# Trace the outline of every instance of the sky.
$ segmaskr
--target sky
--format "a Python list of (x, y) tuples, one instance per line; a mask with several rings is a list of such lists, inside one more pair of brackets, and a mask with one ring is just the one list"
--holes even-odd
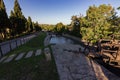
[[(58, 24), (56, 23), (62, 22), (64, 24), (70, 24), (71, 20), (71, 16), (75, 15), (79, 15), (81, 14), (85, 15), (86, 14), (86, 10), (90, 7), (89, 6), (95, 5), (98, 6), (102, 4), (111, 4), (115, 9), (120, 6), (120, 0), (18, 0), (23, 13), (26, 18), (29, 16), (31, 17), (34, 22), (38, 21), (41, 24)], [(14, 4), (14, 0), (4, 0), (5, 6), (6, 4), (6, 9), (9, 17), (11, 10), (13, 10)], [(120, 14), (120, 11), (115, 10), (119, 13), (117, 14)]]

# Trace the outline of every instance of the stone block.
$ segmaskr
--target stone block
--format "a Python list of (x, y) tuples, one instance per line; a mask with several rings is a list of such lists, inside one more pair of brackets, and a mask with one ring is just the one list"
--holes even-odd
[(45, 56), (47, 61), (50, 61), (51, 60), (51, 56), (50, 49), (49, 48), (45, 48), (44, 51)]
[(20, 40), (17, 40), (17, 46), (20, 46), (21, 44)]
[(12, 61), (13, 59), (16, 55), (17, 54), (12, 54), (14, 55), (10, 55), (4, 62), (4, 63)]
[(10, 51), (10, 44), (8, 43), (9, 44), (5, 44), (1, 46), (2, 54), (4, 55)]
[(33, 52), (34, 51), (29, 51), (25, 57), (26, 58), (28, 58), (32, 56)]
[(23, 57), (25, 53), (20, 53), (15, 59), (15, 60), (19, 60)]
[(16, 42), (16, 41), (12, 42), (11, 43), (11, 48), (12, 50), (16, 48), (17, 47)]
[(41, 49), (38, 49), (35, 54), (35, 56), (37, 56), (41, 54)]
[(7, 57), (6, 55), (4, 58), (3, 56), (0, 60), (0, 62), (3, 62)]

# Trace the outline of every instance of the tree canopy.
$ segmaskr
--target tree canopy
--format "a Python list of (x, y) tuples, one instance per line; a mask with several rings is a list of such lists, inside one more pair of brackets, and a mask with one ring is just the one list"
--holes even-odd
[[(86, 12), (86, 16), (84, 16), (80, 15), (79, 17), (73, 16), (72, 19), (72, 25), (75, 29), (76, 27), (76, 30), (74, 32), (78, 30), (79, 30), (79, 34), (81, 34), (83, 40), (86, 40), (92, 43), (94, 43), (100, 39), (107, 38), (109, 38), (109, 35), (112, 34), (113, 34), (113, 30), (112, 28), (115, 24), (116, 23), (112, 21), (113, 19), (114, 14), (115, 16), (115, 11), (113, 7), (111, 5), (107, 5), (103, 4), (99, 6), (92, 5), (94, 6), (90, 6)], [(117, 17), (116, 20), (115, 19), (114, 17), (114, 21), (118, 21), (117, 20), (119, 19)], [(118, 23), (115, 25), (118, 26)], [(77, 27), (78, 24), (78, 29)]]
[(18, 0), (15, 0), (14, 5), (14, 11), (11, 11), (10, 19), (11, 21), (12, 26), (13, 26), (18, 34), (24, 32), (25, 30), (26, 23), (26, 19), (22, 13), (22, 11), (20, 10), (22, 10), (18, 2)]

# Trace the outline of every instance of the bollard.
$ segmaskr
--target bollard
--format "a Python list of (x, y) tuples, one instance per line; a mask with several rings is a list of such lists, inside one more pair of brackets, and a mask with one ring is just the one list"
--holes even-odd
[(51, 57), (50, 50), (49, 48), (45, 48), (44, 51), (45, 56), (47, 61), (51, 61)]

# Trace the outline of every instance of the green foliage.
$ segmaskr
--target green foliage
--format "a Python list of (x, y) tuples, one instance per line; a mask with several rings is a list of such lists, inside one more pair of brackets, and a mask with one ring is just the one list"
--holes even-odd
[(16, 32), (12, 32), (14, 33), (17, 34), (15, 33), (19, 34), (24, 32), (26, 28), (25, 29), (26, 23), (26, 19), (22, 13), (20, 6), (18, 2), (18, 0), (15, 0), (14, 5), (14, 11), (11, 11), (10, 19), (13, 29), (15, 29)]
[(55, 32), (59, 33), (63, 33), (65, 30), (65, 25), (64, 27), (63, 23), (59, 22), (61, 23), (57, 23), (54, 29)]
[(39, 25), (37, 21), (35, 24), (34, 22), (34, 27), (36, 31), (41, 31), (42, 30), (40, 25)]
[(27, 22), (27, 20), (22, 13), (21, 9), (22, 10), (18, 2), (18, 0), (15, 0), (14, 2), (14, 6), (13, 11), (12, 9), (9, 17), (8, 19), (8, 15), (7, 15), (5, 6), (3, 0), (0, 0), (0, 42), (5, 40), (8, 39), (14, 38), (19, 36), (23, 34), (26, 34), (32, 32), (39, 31), (42, 29), (38, 26), (40, 25), (37, 23), (34, 24), (32, 21), (31, 17), (29, 15), (28, 20)]
[(2, 10), (6, 10), (3, 0), (0, 0), (0, 9)]
[(94, 5), (89, 7), (89, 9), (87, 11), (86, 17), (81, 17), (79, 18), (81, 29), (82, 39), (86, 40), (92, 43), (94, 43), (100, 39), (104, 38), (108, 38), (108, 35), (112, 32), (110, 31), (111, 25), (108, 20), (109, 19), (114, 15), (114, 10), (111, 5), (107, 5), (103, 4), (104, 5), (99, 5), (101, 6), (97, 7)]
[(118, 14), (115, 12), (113, 16), (112, 15), (111, 19), (107, 20), (111, 23), (111, 28), (109, 29), (113, 35), (119, 34), (120, 30), (120, 17), (116, 15)]
[(55, 25), (45, 24), (41, 24), (38, 26), (40, 26), (42, 30), (49, 31), (54, 31)]
[(77, 37), (81, 37), (80, 30), (80, 25), (79, 18), (76, 16), (72, 16), (71, 21), (72, 19), (71, 26), (71, 34), (77, 36)]
[(27, 22), (27, 28), (28, 32), (33, 32), (33, 28), (34, 30), (32, 20), (30, 16), (29, 15)]
[(0, 0), (0, 34), (4, 33), (3, 34), (3, 36), (0, 40), (3, 39), (5, 39), (7, 36), (7, 32), (9, 32), (5, 30), (8, 28), (10, 28), (10, 22), (8, 18), (8, 15), (7, 15), (5, 6), (3, 0)]
[(14, 5), (14, 13), (16, 17), (18, 17), (22, 18), (23, 16), (21, 10), (21, 8), (18, 2), (18, 0), (15, 0)]

